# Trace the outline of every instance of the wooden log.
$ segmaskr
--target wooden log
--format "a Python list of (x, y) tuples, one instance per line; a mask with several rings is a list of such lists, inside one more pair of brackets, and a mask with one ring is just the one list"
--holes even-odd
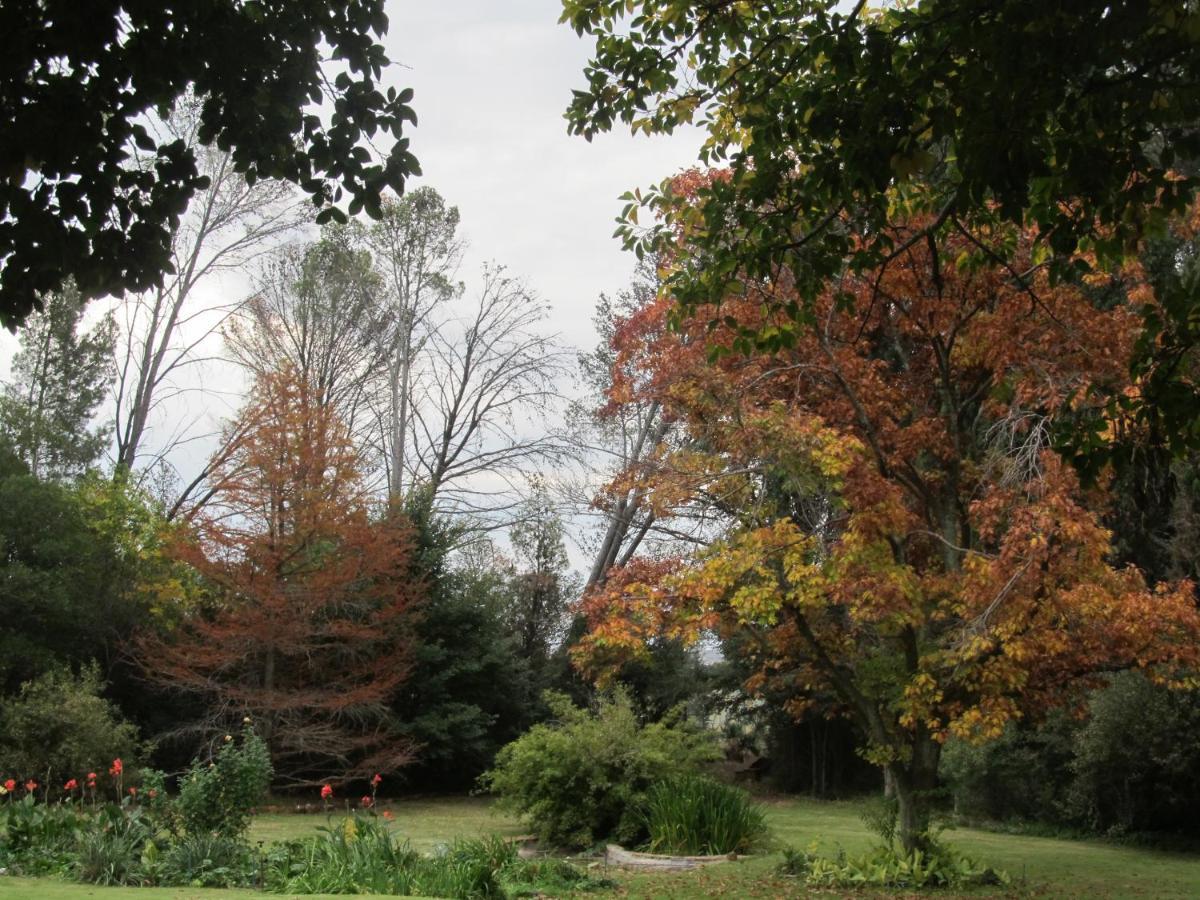
[(699, 867), (739, 859), (736, 853), (712, 856), (674, 856), (644, 853), (626, 850), (618, 845), (608, 844), (606, 848), (605, 863), (614, 866), (662, 871), (682, 871), (694, 869)]

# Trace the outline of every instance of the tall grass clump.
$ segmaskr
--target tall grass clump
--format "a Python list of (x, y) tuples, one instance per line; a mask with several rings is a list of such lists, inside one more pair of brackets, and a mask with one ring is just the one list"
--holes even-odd
[(764, 842), (768, 831), (763, 810), (742, 790), (702, 776), (684, 776), (660, 782), (652, 787), (646, 796), (645, 813), (649, 835), (648, 847), (651, 852), (679, 855), (713, 855), (748, 852)]

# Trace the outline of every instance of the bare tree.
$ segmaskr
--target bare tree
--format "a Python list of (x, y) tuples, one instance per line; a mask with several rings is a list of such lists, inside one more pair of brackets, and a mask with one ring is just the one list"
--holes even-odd
[(357, 246), (357, 235), (349, 229), (330, 225), (322, 233), (321, 240), (303, 247), (288, 247), (276, 252), (263, 268), (253, 294), (223, 326), (222, 332), (231, 357), (257, 376), (291, 367), (316, 391), (316, 403), (333, 408), (359, 438), (372, 419), (363, 415), (375, 383), (390, 362), (375, 335), (381, 326), (378, 296), (383, 288), (368, 251)]
[[(165, 278), (161, 288), (120, 301), (116, 311), (121, 334), (115, 354), (117, 376), (113, 398), (116, 466), (133, 471), (146, 456), (146, 439), (155, 412), (186, 390), (178, 378), (185, 368), (203, 361), (198, 351), (237, 303), (202, 307), (195, 302), (196, 286), (217, 273), (241, 267), (306, 218), (289, 185), (268, 180), (251, 183), (233, 170), (230, 154), (215, 147), (201, 145), (197, 139), (199, 106), (194, 102), (184, 102), (160, 127), (168, 135), (186, 142), (195, 151), (201, 172), (209, 178), (210, 187), (194, 200), (175, 235), (172, 250), (174, 273)], [(186, 437), (190, 422), (157, 443), (149, 465), (164, 459), (167, 453)]]
[(563, 454), (564, 443), (550, 432), (549, 420), (560, 407), (562, 381), (570, 376), (570, 356), (555, 336), (541, 333), (547, 308), (518, 281), (506, 275), (502, 266), (485, 266), (476, 298), (463, 319), (445, 322), (428, 334), (426, 364), (414, 380), (413, 404), (414, 440), (405, 460), (408, 482), (424, 488), (435, 511), (452, 515), (490, 513), (492, 527), (502, 523), (494, 514), (515, 508), (528, 475)]
[(461, 293), (462, 286), (454, 281), (464, 245), (457, 235), (460, 214), (431, 187), (420, 187), (384, 205), (382, 218), (366, 232), (366, 241), (373, 252), (380, 283), (377, 341), (388, 359), (382, 401), (379, 405), (379, 449), (388, 478), (388, 495), (393, 501), (401, 499), (405, 487), (406, 461), (414, 415), (412, 400), (414, 375), (429, 335), (436, 327), (433, 317), (448, 302)]

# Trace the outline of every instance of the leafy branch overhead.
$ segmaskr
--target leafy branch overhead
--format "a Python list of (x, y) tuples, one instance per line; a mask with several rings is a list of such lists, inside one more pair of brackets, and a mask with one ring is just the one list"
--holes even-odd
[[(86, 3), (17, 3), (0, 6), (0, 175), (0, 323), (15, 329), (39, 303), (38, 295), (56, 289), (71, 275), (85, 296), (146, 290), (171, 271), (170, 238), (194, 193), (208, 187), (192, 149), (183, 140), (158, 140), (147, 127), (151, 117), (165, 118), (189, 90), (201, 98), (199, 141), (230, 153), (233, 167), (251, 183), (262, 177), (297, 183), (320, 211), (317, 221), (341, 220), (360, 211), (378, 216), (384, 189), (402, 190), (406, 178), (420, 171), (403, 134), (405, 122), (415, 123), (410, 90), (383, 89), (379, 82), (389, 61), (380, 41), (388, 26), (383, 0), (204, 0), (167, 6), (152, 0), (96, 0)], [(378, 161), (371, 141), (382, 132), (395, 138), (389, 153)]]
[[(635, 132), (665, 133), (692, 123), (708, 132), (700, 162), (728, 167), (729, 175), (703, 186), (698, 204), (665, 184), (629, 194), (619, 233), (638, 253), (685, 247), (669, 286), (686, 310), (719, 299), (742, 278), (772, 278), (785, 267), (798, 287), (801, 301), (786, 309), (793, 320), (806, 318), (825, 281), (849, 263), (857, 272), (877, 267), (901, 252), (885, 227), (899, 202), (907, 213), (931, 213), (928, 237), (954, 233), (965, 218), (985, 216), (1036, 227), (1056, 261), (1089, 249), (1103, 262), (1121, 255), (1183, 209), (1197, 185), (1183, 164), (1200, 152), (1200, 10), (1185, 0), (1044, 3), (1034, 0), (929, 0), (880, 6), (807, 0), (755, 3), (726, 0), (565, 0), (562, 21), (595, 41), (594, 54), (567, 113), (570, 130), (589, 138), (622, 123)], [(778, 349), (790, 340), (786, 330), (744, 336), (746, 348)], [(655, 212), (662, 224), (645, 231), (636, 223), (640, 206)]]

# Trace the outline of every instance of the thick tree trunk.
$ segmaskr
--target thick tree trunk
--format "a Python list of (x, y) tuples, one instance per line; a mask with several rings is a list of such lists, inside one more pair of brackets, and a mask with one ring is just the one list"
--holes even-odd
[(937, 774), (941, 745), (930, 736), (921, 733), (914, 741), (911, 760), (907, 764), (893, 763), (888, 766), (898, 810), (898, 834), (903, 851), (909, 853), (919, 849), (924, 851), (930, 848), (930, 815), (937, 782)]

